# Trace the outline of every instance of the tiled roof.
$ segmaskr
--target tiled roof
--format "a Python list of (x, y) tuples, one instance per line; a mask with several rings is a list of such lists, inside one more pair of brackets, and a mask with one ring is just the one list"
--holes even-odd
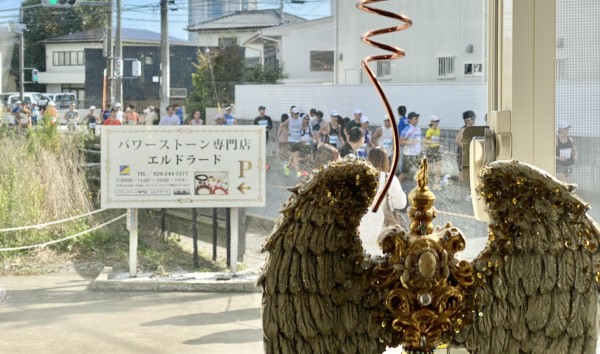
[[(185, 29), (189, 31), (204, 31), (230, 29), (259, 29), (282, 25), (280, 11), (272, 8), (267, 10), (238, 11), (228, 15), (189, 26)], [(304, 22), (306, 20), (300, 17), (290, 14), (284, 13), (284, 24)]]
[[(77, 42), (98, 42), (102, 41), (104, 34), (104, 29), (102, 28), (95, 29), (54, 37), (41, 41), (43, 43), (54, 43)], [(161, 38), (159, 33), (141, 29), (122, 28), (122, 41), (129, 43), (143, 42), (144, 43), (160, 43)], [(170, 44), (175, 44), (190, 43), (186, 40), (173, 37), (169, 37)], [(115, 35), (115, 28), (113, 28), (113, 38)]]

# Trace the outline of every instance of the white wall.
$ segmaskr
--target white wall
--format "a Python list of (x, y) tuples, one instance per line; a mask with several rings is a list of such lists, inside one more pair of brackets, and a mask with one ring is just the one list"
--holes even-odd
[(282, 43), (281, 54), (284, 68), (284, 72), (288, 77), (287, 82), (300, 81), (298, 80), (317, 82), (333, 82), (334, 75), (334, 71), (310, 71), (310, 51), (334, 51), (333, 22), (333, 18), (329, 18), (324, 20), (312, 21), (305, 23), (286, 26), (281, 29), (275, 28), (262, 31), (266, 36), (273, 32), (281, 32), (281, 39)]
[(217, 47), (219, 44), (219, 38), (238, 38), (238, 44), (239, 46), (255, 34), (255, 30), (247, 31), (249, 30), (225, 30), (223, 31), (199, 32), (199, 35), (195, 37), (194, 42), (196, 46), (201, 47)]
[[(381, 99), (371, 85), (236, 85), (236, 109), (238, 118), (245, 119), (254, 118), (257, 114), (257, 106), (262, 105), (267, 106), (267, 114), (278, 121), (282, 113), (289, 113), (289, 106), (294, 105), (299, 106), (301, 112), (308, 112), (311, 107), (323, 111), (328, 120), (330, 110), (335, 109), (343, 116), (352, 117), (353, 108), (361, 108), (364, 115), (369, 117), (372, 125), (381, 125), (386, 112)], [(424, 127), (428, 124), (430, 116), (434, 114), (441, 118), (440, 127), (456, 129), (463, 125), (462, 112), (469, 109), (474, 111), (478, 117), (476, 124), (483, 125), (485, 113), (487, 112), (487, 84), (440, 84), (436, 85), (424, 84), (384, 85), (384, 89), (396, 117), (396, 110), (399, 105), (406, 105), (409, 112), (414, 110), (422, 115), (420, 125)]]
[[(463, 76), (463, 66), (465, 62), (483, 63), (485, 49), (482, 45), (483, 30), (482, 21), (482, 7), (486, 0), (441, 0), (413, 1), (404, 0), (400, 1), (391, 1), (373, 6), (406, 15), (413, 20), (413, 26), (408, 30), (390, 34), (372, 37), (376, 41), (400, 47), (407, 52), (406, 57), (392, 62), (392, 83), (425, 83), (450, 81), (455, 82), (482, 82), (484, 76)], [(361, 72), (361, 60), (368, 55), (388, 53), (362, 43), (360, 37), (364, 32), (399, 25), (400, 21), (361, 11), (355, 7), (355, 2), (337, 1), (336, 16), (338, 58), (337, 83), (341, 84), (346, 83), (347, 74), (359, 72), (363, 84), (369, 82), (367, 75)], [(437, 56), (456, 56), (457, 71), (456, 78), (452, 80), (437, 79)], [(472, 53), (467, 53), (465, 49), (471, 43), (474, 49)], [(343, 60), (339, 60), (339, 54), (343, 54)]]

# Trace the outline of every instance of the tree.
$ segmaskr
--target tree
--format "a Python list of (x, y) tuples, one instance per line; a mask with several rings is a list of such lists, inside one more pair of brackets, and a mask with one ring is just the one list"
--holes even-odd
[(252, 68), (247, 76), (247, 82), (252, 83), (274, 84), (278, 80), (288, 78), (283, 72), (283, 66), (280, 65), (274, 68), (271, 66), (264, 66), (259, 64)]
[[(106, 27), (108, 16), (108, 2), (102, 1), (98, 6), (87, 6), (81, 5), (66, 9), (52, 9), (45, 7), (40, 7), (27, 8), (28, 6), (40, 4), (41, 0), (26, 0), (21, 4), (24, 8), (23, 19), (23, 23), (25, 26), (25, 55), (24, 59), (25, 63), (25, 67), (34, 67), (41, 71), (46, 71), (46, 53), (44, 43), (39, 42), (49, 38), (87, 30)], [(19, 56), (18, 43), (16, 43), (11, 65), (11, 71), (18, 78), (19, 67), (18, 60)], [(36, 85), (31, 85), (31, 88), (40, 88)]]
[(234, 46), (216, 48), (205, 52), (198, 50), (198, 64), (195, 65), (197, 71), (192, 74), (192, 79), (194, 90), (191, 95), (189, 105), (191, 111), (199, 110), (205, 112), (206, 107), (213, 107), (226, 105), (234, 102), (235, 98), (235, 84), (243, 83), (244, 75), (244, 52), (242, 47)]

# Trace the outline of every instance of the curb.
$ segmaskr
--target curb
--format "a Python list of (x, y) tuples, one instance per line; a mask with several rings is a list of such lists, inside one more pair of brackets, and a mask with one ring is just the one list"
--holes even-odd
[(261, 288), (255, 287), (256, 280), (258, 279), (259, 274), (241, 273), (232, 274), (230, 273), (199, 273), (177, 274), (170, 275), (165, 277), (153, 276), (153, 274), (141, 274), (133, 278), (129, 277), (128, 273), (122, 274), (113, 274), (112, 267), (104, 267), (96, 279), (90, 283), (87, 289), (93, 291), (124, 291), (167, 292), (237, 292), (244, 293), (261, 292)]

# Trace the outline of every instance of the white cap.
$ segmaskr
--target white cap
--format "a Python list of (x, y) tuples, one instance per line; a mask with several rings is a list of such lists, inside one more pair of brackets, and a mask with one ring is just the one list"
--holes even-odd
[(387, 113), (384, 117), (384, 121), (389, 120), (390, 120), (389, 114), (388, 116)]
[(367, 123), (369, 122), (369, 118), (365, 116), (362, 116), (360, 120), (361, 124), (363, 123)]
[(116, 108), (121, 107), (121, 105), (118, 101), (117, 103), (115, 103), (114, 107), (118, 107)]
[(338, 116), (339, 114), (337, 110), (331, 110), (331, 116)]
[(300, 113), (299, 109), (296, 107), (295, 106), (292, 110), (292, 112), (293, 114)]
[(561, 122), (557, 124), (557, 128), (560, 129), (567, 129), (571, 127), (571, 125), (565, 122)]
[(224, 110), (231, 110), (232, 108), (232, 106), (229, 106), (229, 105), (225, 107)]
[(21, 104), (21, 101), (16, 101), (16, 104)]
[(354, 108), (354, 114), (362, 114), (362, 112), (360, 108), (356, 108), (355, 110)]
[(48, 104), (48, 105), (52, 106), (55, 106), (55, 102), (53, 101), (49, 101)]
[(440, 121), (439, 117), (435, 115), (432, 115), (430, 118), (430, 122)]
[(95, 110), (96, 108), (96, 107), (92, 105), (92, 106), (89, 107), (90, 110)]

